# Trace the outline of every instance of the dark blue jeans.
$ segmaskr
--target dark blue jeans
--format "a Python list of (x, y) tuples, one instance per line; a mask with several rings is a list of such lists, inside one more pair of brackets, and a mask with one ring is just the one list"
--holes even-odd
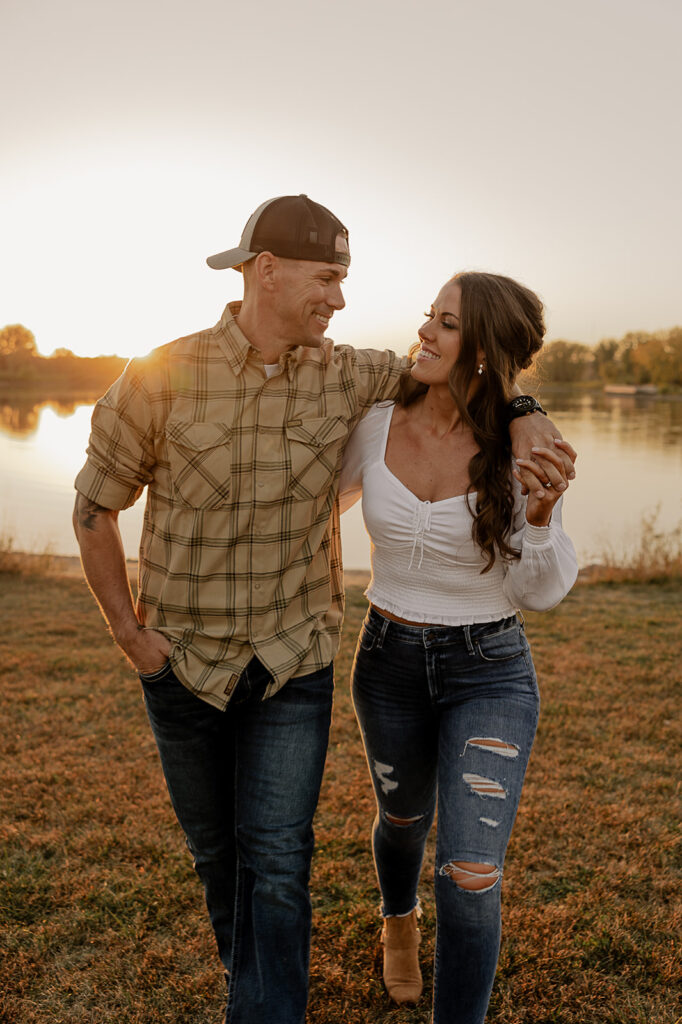
[[(536, 677), (523, 629), (515, 618), (461, 627), (416, 627), (398, 624), (370, 609), (358, 642), (352, 682), (355, 709), (360, 724), (378, 809), (373, 829), (373, 850), (385, 916), (408, 914), (415, 906), (426, 839), (438, 807), (435, 889), (437, 924), (434, 976), (434, 1024), (482, 1024), (486, 1014), (499, 954), (500, 932), (500, 897), (502, 870), (538, 720), (539, 702)], [(457, 869), (460, 863), (484, 866), (486, 877)]]
[(333, 667), (291, 680), (268, 700), (261, 699), (271, 677), (255, 658), (243, 673), (227, 710), (222, 712), (195, 696), (178, 681), (170, 667), (142, 680), (147, 711), (156, 740), (171, 800), (205, 891), (206, 900), (221, 959), (230, 976), (225, 1024), (304, 1024), (308, 990), (311, 907), (308, 888), (313, 845), (313, 817), (317, 804), (329, 734), (333, 685)]

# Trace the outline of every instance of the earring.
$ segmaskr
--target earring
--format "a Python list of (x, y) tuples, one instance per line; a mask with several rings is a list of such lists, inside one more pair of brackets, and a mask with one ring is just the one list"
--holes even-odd
[(483, 375), (484, 371), (484, 364), (480, 363), (478, 367), (478, 368), (477, 372), (479, 376)]

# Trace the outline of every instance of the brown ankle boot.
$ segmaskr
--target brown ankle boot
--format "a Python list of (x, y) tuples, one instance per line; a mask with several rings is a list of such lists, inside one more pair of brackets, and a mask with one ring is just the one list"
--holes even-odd
[(418, 950), (421, 939), (421, 934), (417, 926), (417, 909), (403, 917), (392, 916), (385, 918), (381, 939), (384, 946), (383, 978), (389, 997), (397, 1003), (416, 1002), (420, 997), (422, 990), (422, 978), (418, 960)]

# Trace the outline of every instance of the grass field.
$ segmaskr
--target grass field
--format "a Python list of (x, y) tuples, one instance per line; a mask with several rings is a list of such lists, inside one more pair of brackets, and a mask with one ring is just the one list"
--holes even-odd
[[(17, 1024), (219, 1024), (223, 1007), (222, 977), (199, 888), (167, 800), (137, 681), (113, 647), (85, 585), (76, 578), (19, 574), (0, 576), (0, 671), (2, 679), (0, 1021)], [(579, 584), (558, 610), (526, 618), (544, 701), (540, 729), (506, 866), (502, 955), (488, 1020), (495, 1024), (669, 1024), (682, 1021), (680, 986), (679, 814), (680, 742), (679, 728), (682, 582)], [(368, 843), (373, 801), (346, 685), (364, 602), (359, 586), (350, 586), (344, 646), (338, 660), (334, 726), (316, 826), (317, 842), (312, 884), (314, 919), (309, 1020), (313, 1024), (427, 1024), (434, 920), (431, 892), (432, 848), (422, 878), (425, 994), (416, 1009), (390, 1009), (380, 982), (376, 888)]]

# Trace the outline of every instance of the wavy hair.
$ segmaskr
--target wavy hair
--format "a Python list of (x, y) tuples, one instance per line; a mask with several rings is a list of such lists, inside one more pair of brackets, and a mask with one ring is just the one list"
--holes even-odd
[[(473, 517), (472, 535), (487, 559), (483, 574), (492, 568), (498, 553), (504, 558), (519, 558), (520, 552), (511, 547), (508, 541), (513, 515), (513, 493), (510, 473), (511, 449), (505, 410), (518, 374), (529, 367), (542, 346), (545, 328), (542, 302), (534, 292), (508, 277), (480, 272), (463, 272), (454, 276), (449, 283), (457, 283), (461, 289), (460, 350), (449, 376), (449, 390), (463, 422), (471, 428), (479, 450), (471, 459), (468, 466), (470, 481), (468, 493), (476, 492), (476, 509), (469, 508)], [(401, 379), (397, 402), (405, 408), (426, 392), (429, 386), (414, 380), (408, 370)], [(483, 353), (484, 373), (478, 376), (479, 353)]]

